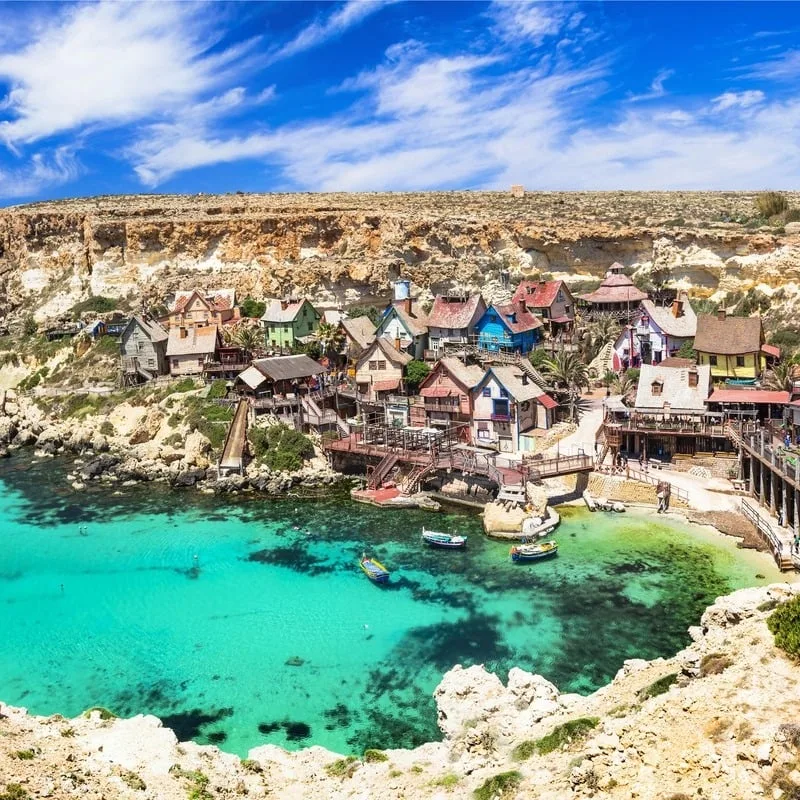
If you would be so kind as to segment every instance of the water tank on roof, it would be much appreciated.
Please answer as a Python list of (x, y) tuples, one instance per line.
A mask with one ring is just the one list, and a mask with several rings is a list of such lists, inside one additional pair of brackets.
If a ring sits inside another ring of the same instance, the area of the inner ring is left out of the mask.
[(405, 279), (401, 279), (394, 282), (394, 300), (404, 300), (410, 297), (410, 280)]

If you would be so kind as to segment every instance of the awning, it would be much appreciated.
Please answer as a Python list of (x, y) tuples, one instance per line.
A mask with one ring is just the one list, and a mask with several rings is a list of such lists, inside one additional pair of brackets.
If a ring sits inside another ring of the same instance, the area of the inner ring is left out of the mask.
[(546, 394), (542, 394), (535, 399), (540, 403), (546, 408), (550, 409), (554, 409), (558, 407), (558, 403), (552, 398)]
[(263, 374), (259, 370), (254, 367), (250, 366), (238, 375), (238, 379), (239, 379), (252, 389), (255, 389), (267, 380)]
[(566, 316), (560, 316), (551, 319), (550, 321), (552, 322), (561, 324), (573, 322), (573, 318)]
[(377, 392), (385, 391), (389, 391), (398, 389), (400, 381), (397, 379), (395, 380), (378, 381), (372, 384), (372, 389)]
[(749, 389), (716, 389), (705, 402), (710, 403), (766, 404), (788, 404), (790, 397), (790, 393), (786, 391), (763, 390)]

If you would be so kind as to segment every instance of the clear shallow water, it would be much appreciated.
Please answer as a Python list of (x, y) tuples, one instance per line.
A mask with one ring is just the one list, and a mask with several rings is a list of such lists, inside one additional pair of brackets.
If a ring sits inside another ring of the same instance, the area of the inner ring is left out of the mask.
[[(339, 499), (223, 502), (214, 498), (147, 487), (114, 498), (108, 490), (77, 494), (68, 488), (59, 465), (0, 461), (0, 699), (38, 713), (74, 715), (95, 704), (124, 715), (156, 713), (180, 735), (244, 755), (251, 747), (270, 742), (294, 749), (317, 743), (341, 752), (360, 752), (369, 747), (408, 747), (439, 738), (431, 692), (451, 665), (481, 663), (504, 677), (511, 665), (541, 673), (565, 690), (587, 693), (610, 680), (625, 658), (670, 655), (687, 643), (686, 629), (714, 597), (737, 588), (778, 579), (767, 561), (704, 529), (632, 514), (610, 516), (569, 508), (557, 533), (559, 558), (538, 564), (514, 565), (508, 559), (508, 545), (484, 539), (478, 516), (375, 509)], [(423, 524), (470, 534), (466, 553), (423, 549), (417, 538)], [(358, 569), (357, 558), (365, 549), (392, 569), (391, 585), (374, 587)]]

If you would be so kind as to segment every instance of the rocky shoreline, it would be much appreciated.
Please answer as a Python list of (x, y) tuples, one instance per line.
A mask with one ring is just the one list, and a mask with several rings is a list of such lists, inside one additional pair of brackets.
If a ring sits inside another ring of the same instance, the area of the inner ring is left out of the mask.
[(279, 472), (255, 463), (248, 465), (244, 475), (218, 476), (209, 440), (199, 431), (176, 432), (156, 406), (140, 408), (121, 406), (111, 414), (64, 420), (48, 416), (30, 399), (12, 390), (0, 391), (0, 457), (6, 457), (20, 448), (33, 448), (36, 457), (74, 456), (73, 470), (66, 476), (74, 489), (81, 490), (91, 483), (128, 486), (155, 481), (178, 488), (195, 487), (203, 491), (227, 494), (250, 492), (277, 495), (293, 490), (313, 492), (329, 488), (345, 480), (344, 476), (332, 470), (325, 459), (319, 455), (308, 461), (301, 469), (291, 472)]
[(800, 789), (800, 669), (775, 646), (765, 621), (776, 607), (800, 592), (800, 584), (778, 584), (739, 591), (716, 600), (690, 632), (692, 643), (671, 659), (626, 661), (612, 682), (588, 697), (563, 693), (542, 677), (512, 668), (505, 685), (481, 666), (452, 668), (434, 692), (443, 740), (411, 750), (374, 751), (347, 757), (316, 747), (290, 753), (270, 744), (252, 749), (246, 761), (213, 747), (181, 742), (152, 715), (122, 720), (94, 710), (74, 719), (30, 716), (25, 709), (0, 706), (0, 793), (17, 798), (147, 798), (169, 800), (188, 797), (365, 798), (381, 795), (400, 799), (462, 797), (488, 786), (482, 797), (563, 799), (599, 797), (684, 800), (691, 797), (751, 799), (796, 797)]

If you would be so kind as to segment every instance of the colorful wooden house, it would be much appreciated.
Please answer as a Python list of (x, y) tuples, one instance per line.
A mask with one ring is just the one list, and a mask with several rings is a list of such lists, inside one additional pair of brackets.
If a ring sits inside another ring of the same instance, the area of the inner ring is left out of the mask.
[(126, 382), (132, 384), (153, 379), (158, 376), (167, 374), (169, 370), (166, 353), (169, 333), (156, 321), (145, 316), (134, 316), (128, 323), (121, 334), (120, 343), (123, 376)]
[(386, 338), (396, 349), (400, 349), (410, 354), (412, 358), (419, 360), (423, 359), (428, 339), (428, 325), (427, 316), (418, 304), (409, 298), (395, 300), (386, 310), (377, 327), (376, 338)]
[(575, 313), (575, 301), (565, 281), (561, 280), (545, 281), (524, 281), (519, 284), (512, 298), (512, 302), (524, 301), (527, 308), (534, 314), (540, 317), (553, 333), (570, 329), (574, 323)]
[(525, 354), (531, 352), (541, 338), (542, 322), (528, 309), (523, 299), (514, 303), (490, 306), (475, 326), (479, 348), (491, 352), (514, 352)]
[(276, 350), (291, 349), (295, 344), (304, 338), (312, 335), (318, 328), (321, 316), (308, 299), (304, 298), (275, 299), (270, 303), (261, 319), (261, 324), (264, 330), (266, 348)]
[(475, 331), (475, 325), (484, 314), (487, 307), (481, 294), (469, 296), (448, 294), (436, 296), (433, 306), (428, 316), (428, 345), (431, 357), (435, 360), (446, 343), (465, 344), (471, 342)]
[(621, 264), (613, 263), (606, 276), (597, 289), (590, 293), (584, 294), (578, 297), (584, 308), (584, 316), (590, 319), (600, 316), (609, 315), (621, 320), (629, 321), (636, 313), (640, 303), (648, 297), (647, 293), (636, 287), (632, 280), (622, 272), (623, 268)]
[(473, 390), (473, 439), (476, 444), (511, 453), (536, 450), (536, 437), (554, 424), (557, 402), (537, 385), (526, 371), (516, 366), (492, 366)]
[(420, 385), (419, 390), (420, 401), (411, 407), (411, 424), (423, 427), (441, 427), (448, 428), (463, 424), (465, 432), (464, 441), (469, 442), (471, 438), (470, 424), (472, 420), (473, 400), (473, 390), (484, 376), (484, 369), (475, 365), (466, 365), (454, 357), (444, 357), (438, 361)]
[(173, 328), (215, 325), (220, 326), (237, 322), (240, 318), (240, 313), (235, 304), (235, 289), (218, 289), (205, 292), (201, 292), (197, 290), (176, 292), (173, 306), (169, 313), (169, 327)]
[(215, 360), (217, 350), (221, 343), (217, 326), (213, 325), (203, 326), (194, 325), (190, 327), (176, 327), (170, 329), (166, 353), (169, 364), (169, 371), (172, 376), (183, 376), (203, 374), (206, 364)]
[(710, 365), (712, 379), (725, 379), (748, 383), (754, 383), (761, 375), (765, 367), (766, 355), (763, 351), (764, 337), (762, 322), (760, 317), (742, 317), (726, 316), (725, 310), (720, 310), (717, 315), (700, 315), (697, 319), (697, 329), (694, 345), (698, 364)]
[(357, 362), (355, 379), (358, 391), (366, 401), (375, 402), (385, 400), (389, 395), (401, 393), (405, 366), (412, 360), (411, 354), (402, 349), (398, 349), (386, 337), (377, 337), (364, 351)]

